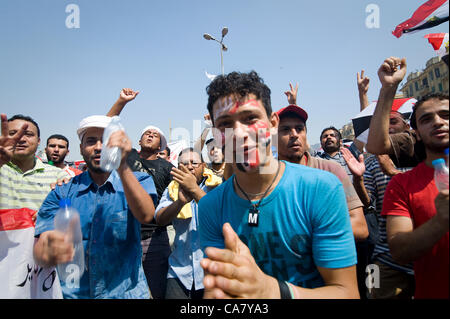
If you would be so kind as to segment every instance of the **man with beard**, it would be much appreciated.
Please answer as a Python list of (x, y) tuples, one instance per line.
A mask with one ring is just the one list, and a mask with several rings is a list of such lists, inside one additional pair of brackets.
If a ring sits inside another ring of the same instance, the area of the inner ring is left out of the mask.
[[(324, 128), (320, 136), (320, 140), (323, 151), (317, 152), (317, 156), (323, 159), (332, 160), (336, 162), (342, 166), (345, 170), (350, 179), (352, 180), (353, 176), (347, 165), (347, 163), (344, 158), (341, 152), (342, 144), (342, 136), (338, 129), (332, 126)], [(352, 143), (351, 149), (355, 151), (359, 156), (356, 146)]]
[(68, 139), (64, 136), (59, 134), (55, 134), (50, 136), (47, 140), (47, 144), (45, 150), (47, 158), (49, 164), (61, 168), (66, 172), (72, 177), (73, 177), (82, 173), (82, 171), (75, 168), (69, 167), (71, 166), (66, 165), (64, 161), (69, 152), (69, 143)]
[[(68, 177), (67, 173), (56, 167), (45, 164), (39, 159), (35, 155), (40, 142), (40, 130), (38, 124), (30, 117), (22, 115), (16, 115), (7, 120), (6, 114), (1, 114), (0, 160), (0, 231), (15, 230), (24, 230), (33, 226), (36, 214), (43, 201), (51, 190), (51, 183)], [(21, 281), (11, 285), (4, 284), (0, 292), (0, 298), (33, 298), (33, 283), (26, 282), (21, 286), (23, 274), (27, 272), (27, 267), (35, 267), (31, 251), (32, 247), (28, 247), (25, 242), (17, 242), (5, 240), (0, 248), (0, 256), (5, 256), (0, 259), (0, 269), (1, 279)], [(20, 256), (16, 263), (13, 259)], [(43, 274), (48, 271), (44, 269)]]
[(39, 238), (34, 247), (34, 255), (40, 265), (53, 266), (70, 262), (73, 257), (73, 247), (64, 234), (54, 229), (54, 220), (61, 199), (70, 199), (72, 206), (79, 212), (86, 263), (86, 268), (81, 278), (74, 278), (77, 284), (61, 282), (64, 298), (139, 298), (148, 299), (150, 295), (141, 261), (142, 249), (140, 243), (140, 223), (147, 223), (153, 219), (155, 210), (156, 192), (152, 178), (148, 174), (132, 172), (126, 161), (127, 156), (131, 149), (131, 142), (124, 131), (115, 132), (110, 137), (108, 146), (120, 148), (122, 156), (120, 167), (111, 173), (102, 171), (100, 165), (103, 131), (112, 119), (105, 116), (91, 116), (82, 120), (77, 131), (80, 141), (80, 151), (89, 169), (50, 193), (42, 205), (38, 213), (35, 236)]
[[(158, 226), (153, 219), (150, 223), (143, 224), (141, 228), (141, 236), (143, 252), (142, 260), (145, 273), (153, 298), (158, 299), (163, 299), (165, 295), (166, 285), (166, 279), (169, 265), (168, 260), (171, 250), (168, 231), (172, 233), (171, 238), (173, 238), (173, 228), (171, 225), (167, 226)], [(157, 199), (154, 206), (157, 207), (164, 191), (172, 180), (170, 173), (174, 166), (167, 160), (158, 157), (159, 152), (166, 149), (167, 145), (166, 139), (162, 131), (157, 127), (149, 125), (142, 130), (139, 142), (140, 148), (139, 152), (133, 148), (128, 155), (127, 162), (132, 171), (137, 172), (144, 172), (152, 176), (154, 181), (157, 193)], [(112, 116), (119, 115), (127, 103), (135, 99), (139, 92), (131, 89), (123, 89), (119, 97), (106, 116)]]
[(388, 186), (384, 198), (382, 214), (387, 216), (387, 236), (393, 258), (400, 263), (413, 262), (416, 285), (415, 298), (449, 299), (449, 188), (438, 191), (434, 178), (434, 169), (432, 163), (435, 159), (445, 158), (445, 150), (449, 144), (449, 100), (448, 96), (430, 94), (425, 96), (416, 103), (411, 119), (411, 126), (415, 131), (419, 140), (424, 144), (426, 152), (426, 159), (410, 171), (394, 176)]
[[(439, 158), (445, 158), (445, 150), (449, 144), (449, 95), (435, 94), (424, 95), (415, 105), (410, 121), (411, 127), (415, 130), (416, 140), (422, 144), (425, 150), (425, 159), (410, 171), (395, 175), (387, 187), (384, 197), (382, 212), (386, 217), (387, 238), (393, 259), (402, 264), (413, 262), (415, 281), (415, 298), (440, 298), (449, 299), (449, 194), (448, 189), (439, 191), (436, 186), (432, 161)], [(374, 115), (378, 117), (379, 129), (385, 138), (377, 140), (377, 135), (369, 136), (369, 141), (381, 143), (388, 150), (396, 147), (387, 132), (389, 123), (387, 117), (398, 86), (406, 75), (406, 60), (395, 57), (390, 57), (384, 61), (378, 71), (378, 75), (382, 84), (379, 95), (378, 103)]]
[(205, 298), (302, 298), (359, 298), (355, 268), (356, 256), (354, 240), (343, 188), (336, 176), (331, 173), (275, 159), (272, 153), (271, 135), (277, 134), (279, 118), (271, 109), (270, 90), (256, 72), (246, 73), (233, 72), (227, 75), (217, 76), (208, 87), (208, 109), (218, 138), (222, 138), (227, 162), (229, 155), (232, 163), (234, 175), (201, 199), (199, 203), (199, 230), (201, 243), (207, 257), (200, 262), (205, 271)]

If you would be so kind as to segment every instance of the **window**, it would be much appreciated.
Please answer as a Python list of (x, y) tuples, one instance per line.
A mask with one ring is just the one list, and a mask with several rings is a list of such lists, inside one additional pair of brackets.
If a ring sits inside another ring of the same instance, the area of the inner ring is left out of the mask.
[(434, 93), (435, 93), (435, 86), (432, 86), (431, 92)]
[(435, 68), (435, 72), (436, 78), (439, 78), (440, 76), (440, 72), (439, 68)]
[(430, 81), (433, 81), (434, 79), (433, 73), (431, 70), (429, 73)]
[(424, 87), (428, 87), (428, 80), (429, 79), (425, 78), (422, 80), (422, 84)]
[(414, 93), (413, 87), (412, 83), (411, 85), (410, 83), (409, 89), (410, 95), (413, 96), (413, 91)]
[(418, 91), (419, 91), (419, 86), (418, 82), (415, 82), (415, 90)]
[(439, 88), (439, 91), (442, 92), (443, 92), (443, 88), (442, 83), (440, 83), (438, 84)]

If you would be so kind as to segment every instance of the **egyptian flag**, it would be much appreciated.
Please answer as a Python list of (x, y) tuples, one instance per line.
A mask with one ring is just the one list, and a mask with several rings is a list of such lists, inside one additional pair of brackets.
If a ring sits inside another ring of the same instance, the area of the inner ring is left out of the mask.
[[(376, 107), (377, 102), (375, 101), (353, 118), (352, 121), (355, 134), (355, 138), (364, 143), (367, 143), (369, 132), (370, 123), (371, 119)], [(394, 99), (392, 107), (392, 111), (396, 111), (402, 114), (405, 119), (409, 118), (412, 115), (413, 107), (417, 101), (416, 99), (412, 98), (401, 98), (399, 99)]]
[(0, 209), (0, 299), (62, 299), (62, 292), (58, 276), (55, 267), (41, 267), (36, 264), (33, 255), (33, 249), (35, 241), (34, 235), (35, 231), (32, 215), (36, 212), (27, 208), (20, 208), (16, 209)]
[(399, 24), (396, 28), (392, 33), (398, 38), (405, 33), (410, 33), (421, 30), (433, 27), (438, 25), (449, 20), (449, 4), (448, 0), (429, 0), (418, 8), (414, 13), (411, 18)]
[(429, 42), (433, 47), (437, 55), (442, 58), (447, 65), (448, 67), (449, 63), (449, 33), (432, 33), (434, 34), (429, 34), (425, 35), (425, 38), (427, 38)]

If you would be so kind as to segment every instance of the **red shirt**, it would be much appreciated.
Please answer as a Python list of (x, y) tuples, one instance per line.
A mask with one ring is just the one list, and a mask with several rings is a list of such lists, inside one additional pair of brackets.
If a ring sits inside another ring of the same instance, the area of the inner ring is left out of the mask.
[[(434, 201), (438, 193), (434, 180), (434, 169), (427, 166), (423, 162), (410, 171), (394, 176), (388, 185), (385, 194), (383, 204), (382, 215), (391, 215), (404, 216), (412, 218), (415, 230), (437, 214)], [(415, 298), (425, 298), (429, 299), (442, 298), (449, 299), (449, 232), (447, 232), (433, 247), (430, 251), (414, 262), (414, 268), (416, 285)]]

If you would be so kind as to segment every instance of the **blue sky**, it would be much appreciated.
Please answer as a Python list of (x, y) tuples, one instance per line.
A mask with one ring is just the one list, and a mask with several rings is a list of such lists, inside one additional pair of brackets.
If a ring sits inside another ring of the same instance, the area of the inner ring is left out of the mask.
[[(92, 114), (105, 114), (117, 98), (121, 89), (127, 86), (142, 92), (122, 113), (123, 123), (136, 148), (141, 129), (148, 125), (158, 125), (169, 137), (169, 128), (186, 128), (194, 140), (201, 132), (194, 128), (193, 120), (201, 121), (206, 113), (207, 96), (205, 90), (209, 82), (204, 70), (214, 74), (220, 73), (220, 51), (217, 43), (203, 39), (203, 32), (219, 37), (223, 25), (229, 27), (229, 34), (224, 38), (229, 51), (224, 53), (225, 72), (256, 70), (272, 90), (272, 106), (275, 111), (288, 104), (283, 91), (288, 89), (290, 81), (299, 83), (299, 104), (309, 113), (308, 136), (310, 144), (318, 143), (321, 130), (330, 125), (341, 127), (360, 111), (356, 86), (356, 72), (364, 68), (371, 81), (368, 98), (375, 101), (380, 87), (376, 71), (387, 56), (407, 57), (408, 72), (424, 68), (427, 60), (435, 55), (431, 46), (423, 36), (428, 33), (448, 32), (448, 22), (436, 27), (397, 39), (391, 33), (395, 26), (407, 19), (425, 0), (390, 0), (357, 1), (243, 0), (214, 1), (200, 0), (130, 0), (126, 1), (108, 0), (0, 0), (0, 72), (1, 112), (10, 116), (20, 113), (33, 117), (40, 124), (43, 149), (47, 136), (56, 133), (65, 134), (71, 142), (69, 160), (80, 159), (76, 129), (81, 119)], [(80, 29), (67, 29), (65, 22), (68, 15), (65, 11), (67, 4), (77, 4), (80, 10)], [(374, 3), (380, 10), (380, 28), (366, 28), (366, 6)]]

